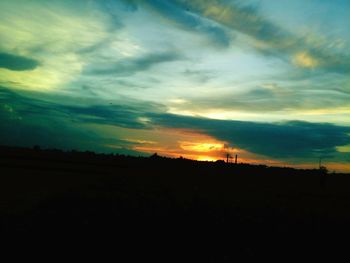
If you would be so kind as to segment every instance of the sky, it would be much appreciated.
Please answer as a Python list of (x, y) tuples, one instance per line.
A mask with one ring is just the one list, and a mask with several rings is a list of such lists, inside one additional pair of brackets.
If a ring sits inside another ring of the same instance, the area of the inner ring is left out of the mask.
[(181, 156), (190, 159), (213, 161), (227, 158), (225, 154), (238, 155), (238, 162), (307, 168), (318, 168), (319, 158), (330, 171), (350, 172), (350, 0), (344, 0), (156, 0), (0, 0), (0, 144), (30, 147), (37, 144), (44, 148), (70, 149), (148, 156), (156, 152), (160, 155), (177, 158)]

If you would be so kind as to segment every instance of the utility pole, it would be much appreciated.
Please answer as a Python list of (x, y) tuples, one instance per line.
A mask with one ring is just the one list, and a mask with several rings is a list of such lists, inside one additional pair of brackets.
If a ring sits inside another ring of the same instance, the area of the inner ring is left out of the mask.
[(235, 164), (237, 164), (237, 157), (238, 157), (236, 153), (235, 158)]

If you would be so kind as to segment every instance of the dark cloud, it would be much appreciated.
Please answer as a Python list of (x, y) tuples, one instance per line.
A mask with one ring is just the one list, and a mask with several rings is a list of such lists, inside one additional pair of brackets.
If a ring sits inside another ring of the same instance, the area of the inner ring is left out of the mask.
[(134, 143), (116, 138), (111, 138), (88, 128), (83, 128), (66, 121), (68, 120), (56, 117), (44, 116), (33, 118), (30, 120), (23, 118), (24, 119), (12, 118), (3, 112), (3, 108), (0, 107), (0, 118), (1, 122), (0, 137), (0, 145), (8, 145), (30, 147), (38, 144), (44, 148), (54, 148), (66, 150), (76, 149), (81, 151), (90, 150), (98, 152), (117, 152), (123, 154), (127, 154), (140, 155), (140, 153), (133, 151), (129, 149)]
[[(96, 138), (93, 134), (85, 131), (80, 131), (76, 129), (69, 127), (64, 116), (57, 114), (52, 115), (53, 111), (48, 104), (41, 101), (26, 98), (5, 89), (1, 88), (0, 93), (0, 144), (5, 145), (12, 145), (32, 147), (34, 145), (39, 145), (50, 148), (73, 149), (83, 149)], [(89, 146), (94, 148), (94, 145), (90, 144)]]
[(87, 123), (110, 125), (121, 127), (136, 129), (147, 128), (147, 126), (140, 119), (143, 115), (142, 108), (135, 107), (123, 105), (111, 105), (105, 106), (97, 105), (95, 106), (80, 107), (72, 106), (61, 106), (60, 110), (68, 114), (73, 119), (80, 122)]
[(132, 75), (138, 72), (145, 71), (156, 65), (163, 63), (175, 61), (182, 59), (184, 57), (175, 51), (174, 52), (156, 53), (149, 54), (142, 57), (128, 59), (115, 63), (106, 63), (98, 65), (94, 65), (90, 68), (85, 69), (85, 74), (100, 75), (108, 75), (127, 76)]
[(0, 102), (9, 106), (19, 116), (24, 119), (30, 119), (43, 117), (47, 117), (53, 119), (60, 118), (77, 123), (86, 123), (112, 125), (120, 127), (132, 128), (135, 129), (146, 128), (146, 124), (140, 118), (144, 117), (145, 113), (150, 112), (164, 112), (165, 110), (164, 105), (153, 103), (129, 101), (125, 101), (125, 104), (115, 104), (111, 102), (97, 105), (83, 106), (74, 105), (72, 101), (70, 100), (69, 104), (65, 104), (32, 98), (18, 94), (5, 88), (0, 88)]
[(159, 110), (159, 106), (139, 103), (133, 107), (112, 104), (95, 106), (84, 106), (64, 105), (40, 99), (35, 99), (28, 96), (24, 96), (4, 88), (0, 88), (0, 144), (5, 145), (31, 146), (36, 145), (40, 145), (46, 148), (74, 149), (85, 150), (91, 150), (103, 152), (109, 152), (116, 151), (120, 153), (132, 154), (141, 154), (128, 149), (136, 143), (123, 140), (119, 138), (107, 136), (88, 127), (81, 125), (88, 124), (99, 124), (136, 129), (146, 128), (146, 125), (138, 118), (144, 115), (145, 110), (153, 107), (157, 107), (153, 111)]
[(2, 106), (0, 110), (1, 136), (1, 143), (17, 142), (24, 145), (36, 142), (42, 137), (41, 145), (55, 145), (60, 144), (78, 147), (80, 142), (86, 150), (90, 144), (97, 149), (98, 145), (107, 144), (112, 144), (127, 148), (128, 144), (117, 138), (106, 138), (99, 134), (81, 128), (81, 124), (98, 124), (135, 129), (153, 129), (158, 127), (183, 128), (197, 130), (221, 140), (225, 141), (231, 145), (260, 155), (282, 160), (289, 160), (306, 161), (321, 156), (333, 157), (338, 160), (346, 157), (346, 153), (340, 153), (336, 151), (336, 146), (350, 145), (350, 128), (326, 123), (314, 123), (295, 121), (272, 123), (266, 123), (224, 120), (217, 120), (166, 114), (166, 108), (160, 104), (133, 102), (134, 103), (84, 106), (74, 105), (64, 105), (37, 99), (32, 99), (2, 88), (0, 92), (0, 101)]
[(157, 125), (175, 128), (185, 128), (199, 130), (216, 138), (229, 142), (232, 146), (247, 150), (253, 153), (262, 155), (278, 159), (293, 159), (306, 161), (309, 158), (313, 158), (326, 155), (338, 156), (341, 154), (337, 152), (335, 147), (350, 144), (350, 127), (346, 127), (338, 126), (326, 123), (314, 123), (295, 121), (276, 123), (263, 123), (239, 121), (230, 121), (206, 119), (202, 118), (180, 116), (167, 114), (159, 115), (152, 115), (152, 121)]
[(15, 71), (21, 71), (32, 70), (39, 66), (39, 62), (33, 59), (21, 56), (5, 53), (0, 53), (0, 68), (4, 68)]

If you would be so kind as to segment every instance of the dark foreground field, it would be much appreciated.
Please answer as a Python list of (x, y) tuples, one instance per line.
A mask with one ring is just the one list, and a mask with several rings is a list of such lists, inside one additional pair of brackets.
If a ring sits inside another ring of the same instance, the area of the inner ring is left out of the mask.
[(74, 251), (82, 244), (86, 245), (85, 255), (98, 251), (101, 256), (108, 254), (122, 261), (160, 259), (165, 262), (174, 261), (214, 262), (225, 261), (230, 262), (240, 259), (261, 259), (265, 257), (273, 257), (283, 261), (295, 257), (302, 260), (306, 254), (311, 260), (329, 256), (334, 258), (340, 255), (348, 256), (350, 216), (350, 175), (333, 174), (323, 175), (317, 170), (299, 170), (237, 164), (197, 162), (182, 159), (150, 158), (138, 158), (88, 153), (49, 151), (1, 147), (0, 154), (1, 173), (0, 178), (0, 234), (9, 244), (18, 242), (18, 237), (38, 237), (45, 242), (62, 240), (60, 250), (69, 245)]

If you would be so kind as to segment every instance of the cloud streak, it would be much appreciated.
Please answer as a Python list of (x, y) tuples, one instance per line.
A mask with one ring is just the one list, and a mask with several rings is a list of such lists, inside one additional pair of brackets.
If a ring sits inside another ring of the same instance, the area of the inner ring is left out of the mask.
[(233, 34), (231, 34), (223, 27), (218, 24), (206, 19), (191, 12), (187, 9), (182, 8), (181, 6), (177, 5), (176, 1), (170, 1), (152, 0), (147, 2), (146, 6), (151, 7), (154, 11), (158, 12), (161, 16), (170, 22), (172, 22), (179, 27), (187, 30), (206, 35), (214, 44), (220, 47), (228, 47), (233, 39)]
[(91, 69), (86, 69), (85, 72), (86, 74), (97, 75), (107, 75), (124, 76), (128, 76), (150, 69), (150, 68), (159, 64), (171, 62), (179, 60), (183, 58), (181, 55), (174, 51), (170, 51), (165, 53), (160, 53), (148, 54), (144, 56), (129, 59), (125, 59), (119, 62), (97, 65), (93, 65)]
[(251, 89), (228, 92), (224, 92), (221, 94), (215, 94), (210, 97), (196, 97), (171, 106), (179, 112), (186, 110), (195, 114), (206, 113), (213, 111), (223, 112), (232, 111), (243, 111), (247, 113), (272, 112), (289, 112), (293, 113), (304, 112), (311, 110), (343, 108), (349, 107), (350, 93), (342, 90), (331, 89), (323, 89), (319, 87), (308, 84), (300, 84), (300, 87), (296, 86), (289, 86), (285, 87), (274, 84), (265, 84)]

